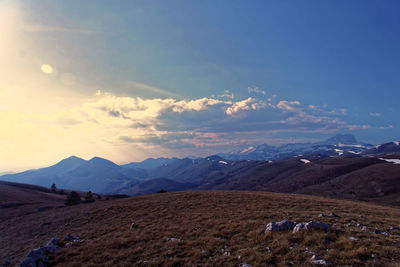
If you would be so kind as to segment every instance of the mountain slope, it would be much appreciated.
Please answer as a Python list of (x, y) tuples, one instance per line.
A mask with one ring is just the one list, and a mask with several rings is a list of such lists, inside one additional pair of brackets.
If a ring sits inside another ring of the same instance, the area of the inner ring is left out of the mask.
[(128, 185), (133, 185), (137, 183), (139, 179), (145, 177), (148, 173), (143, 173), (135, 169), (131, 169), (127, 170), (108, 160), (96, 157), (87, 161), (74, 157), (70, 157), (61, 161), (54, 165), (47, 168), (37, 169), (15, 174), (1, 176), (0, 180), (40, 185), (47, 187), (54, 183), (60, 188), (63, 188), (82, 191), (92, 191), (98, 193), (113, 193)]
[(163, 165), (169, 164), (178, 159), (176, 158), (149, 158), (145, 160), (140, 162), (134, 162), (122, 165), (121, 166), (121, 167), (128, 168), (136, 168), (145, 169), (147, 170), (156, 168)]
[(383, 155), (396, 154), (400, 154), (400, 142), (398, 141), (393, 141), (395, 142), (391, 142), (379, 145), (373, 148), (366, 150), (362, 152), (362, 155)]

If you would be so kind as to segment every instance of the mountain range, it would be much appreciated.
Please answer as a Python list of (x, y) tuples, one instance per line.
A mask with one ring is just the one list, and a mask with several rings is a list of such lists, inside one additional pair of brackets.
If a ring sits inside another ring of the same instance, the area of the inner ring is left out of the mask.
[(303, 155), (326, 156), (357, 155), (364, 151), (374, 147), (373, 145), (361, 142), (358, 142), (354, 136), (350, 134), (339, 134), (322, 142), (310, 143), (299, 143), (287, 144), (279, 146), (271, 146), (267, 144), (263, 144), (258, 146), (252, 146), (245, 148), (240, 151), (232, 151), (228, 153), (220, 153), (218, 155), (226, 159), (233, 160), (267, 160), (275, 161)]
[(53, 182), (60, 188), (101, 193), (114, 193), (136, 195), (153, 193), (163, 190), (171, 191), (192, 190), (250, 190), (310, 194), (382, 202), (393, 204), (400, 204), (400, 188), (396, 185), (400, 175), (400, 142), (394, 142), (383, 144), (375, 147), (369, 144), (358, 142), (353, 135), (338, 135), (321, 142), (291, 144), (275, 147), (265, 144), (237, 152), (223, 153), (203, 158), (169, 158), (149, 159), (122, 165), (118, 165), (108, 160), (96, 157), (86, 160), (72, 156), (50, 167), (0, 176), (0, 180), (40, 185), (48, 188)]

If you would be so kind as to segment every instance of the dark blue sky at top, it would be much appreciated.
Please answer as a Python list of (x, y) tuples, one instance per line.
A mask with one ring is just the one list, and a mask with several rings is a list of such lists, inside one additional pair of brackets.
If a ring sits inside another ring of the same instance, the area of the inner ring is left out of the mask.
[[(30, 20), (35, 23), (60, 25), (68, 27), (89, 29), (101, 33), (86, 39), (80, 36), (70, 37), (70, 50), (64, 55), (81, 59), (79, 68), (87, 70), (87, 82), (101, 89), (124, 95), (135, 95), (129, 89), (121, 86), (118, 81), (133, 80), (172, 92), (189, 99), (205, 97), (229, 90), (239, 98), (246, 98), (248, 86), (257, 86), (270, 96), (274, 94), (285, 100), (297, 100), (306, 105), (325, 106), (332, 109), (343, 108), (347, 109), (346, 122), (371, 125), (371, 129), (355, 131), (359, 139), (377, 143), (398, 139), (400, 126), (398, 101), (400, 94), (400, 2), (396, 1), (83, 1), (44, 1), (40, 4), (30, 4)], [(370, 114), (380, 112), (379, 118)]]

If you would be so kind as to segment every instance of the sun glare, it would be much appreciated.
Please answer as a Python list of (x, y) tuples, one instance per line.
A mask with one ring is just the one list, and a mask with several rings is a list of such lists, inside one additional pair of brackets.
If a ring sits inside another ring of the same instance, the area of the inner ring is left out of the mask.
[(53, 67), (47, 64), (43, 64), (41, 67), (42, 72), (46, 74), (52, 74), (54, 70), (53, 71)]

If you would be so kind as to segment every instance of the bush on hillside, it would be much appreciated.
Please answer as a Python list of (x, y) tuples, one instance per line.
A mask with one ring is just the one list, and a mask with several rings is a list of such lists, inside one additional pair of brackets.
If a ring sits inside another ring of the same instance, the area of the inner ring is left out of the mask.
[(67, 196), (67, 198), (65, 202), (65, 205), (75, 205), (80, 204), (81, 199), (78, 193), (74, 191), (71, 191)]
[(90, 191), (88, 191), (85, 197), (85, 198), (84, 202), (86, 203), (90, 203), (95, 201), (95, 199), (93, 193)]

